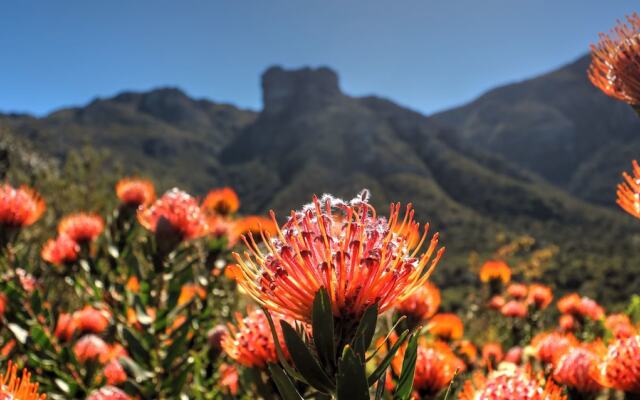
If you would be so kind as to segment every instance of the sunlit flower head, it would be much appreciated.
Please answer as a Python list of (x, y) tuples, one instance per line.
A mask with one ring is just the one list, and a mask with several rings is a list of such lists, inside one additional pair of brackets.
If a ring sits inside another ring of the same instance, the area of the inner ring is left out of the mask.
[(592, 83), (606, 94), (635, 106), (640, 105), (640, 16), (636, 12), (627, 18), (626, 22), (619, 21), (616, 27), (608, 34), (601, 33), (599, 41), (596, 45), (591, 45), (592, 55), (592, 63), (589, 69), (589, 77)]
[(116, 194), (119, 200), (125, 205), (136, 208), (140, 206), (145, 206), (155, 201), (156, 195), (154, 186), (152, 182), (148, 180), (136, 178), (123, 178), (116, 183)]
[(601, 359), (607, 349), (599, 342), (595, 342), (568, 348), (563, 354), (558, 357), (554, 364), (553, 376), (556, 382), (567, 386), (581, 393), (596, 392), (603, 389), (601, 373), (599, 367)]
[(487, 307), (494, 310), (499, 310), (505, 305), (506, 301), (504, 297), (500, 295), (496, 295), (492, 297), (491, 298), (487, 304)]
[(444, 340), (456, 340), (462, 338), (464, 331), (464, 326), (462, 321), (456, 314), (448, 313), (440, 313), (442, 314), (437, 314), (430, 319), (426, 327), (426, 328), (431, 335)]
[(209, 214), (222, 215), (228, 215), (237, 212), (240, 206), (240, 201), (235, 191), (232, 188), (226, 187), (225, 188), (215, 189), (210, 191), (205, 198), (202, 204), (202, 208)]
[(502, 347), (499, 343), (491, 342), (483, 345), (481, 351), (482, 359), (483, 363), (488, 369), (492, 370), (502, 361), (504, 357), (504, 353)]
[(98, 309), (88, 305), (73, 314), (76, 328), (82, 332), (101, 333), (105, 331), (110, 324), (111, 314), (107, 311), (103, 309)]
[(587, 297), (580, 297), (577, 293), (572, 293), (562, 297), (562, 298), (558, 300), (557, 306), (559, 311), (564, 314), (569, 314), (575, 317), (586, 318), (594, 320), (598, 320), (604, 317), (604, 309), (593, 300)]
[(558, 324), (559, 327), (562, 332), (574, 332), (577, 327), (577, 323), (575, 318), (570, 314), (564, 314), (559, 317)]
[(544, 309), (549, 306), (553, 299), (553, 293), (551, 288), (545, 285), (539, 284), (533, 284), (529, 286), (528, 297), (528, 303), (534, 305), (538, 309)]
[(605, 377), (607, 384), (619, 390), (629, 393), (640, 393), (640, 335), (619, 339), (609, 346), (607, 353), (602, 364), (602, 372)]
[(239, 372), (236, 366), (223, 363), (218, 368), (219, 378), (218, 384), (226, 391), (233, 396), (237, 396), (239, 388)]
[(174, 188), (166, 193), (160, 198), (150, 205), (139, 209), (137, 218), (140, 224), (148, 230), (160, 235), (177, 236), (177, 241), (196, 239), (206, 234), (208, 229), (205, 216), (196, 199), (184, 192)]
[(528, 287), (525, 285), (521, 283), (511, 283), (507, 288), (507, 292), (509, 296), (517, 300), (521, 300), (526, 298), (528, 293)]
[(127, 380), (127, 376), (126, 372), (124, 368), (119, 361), (114, 359), (108, 362), (105, 366), (103, 370), (103, 374), (105, 378), (108, 385), (118, 385), (125, 382)]
[(234, 221), (230, 224), (228, 233), (229, 245), (232, 246), (236, 244), (244, 236), (253, 235), (255, 240), (261, 239), (261, 234), (263, 231), (265, 235), (272, 236), (276, 235), (278, 231), (276, 224), (273, 219), (260, 216), (251, 215), (240, 218)]
[(468, 363), (466, 364), (472, 364), (477, 359), (478, 351), (477, 347), (469, 340), (463, 339), (464, 340), (459, 340), (453, 343), (453, 348), (458, 356), (463, 359)]
[(556, 358), (570, 348), (578, 345), (578, 341), (573, 335), (557, 332), (544, 332), (535, 336), (532, 341), (531, 345), (537, 358), (542, 362), (546, 364), (552, 364)]
[(604, 323), (606, 328), (612, 333), (614, 337), (619, 338), (624, 338), (629, 337), (635, 335), (636, 330), (628, 315), (620, 313), (607, 316)]
[(617, 186), (617, 204), (624, 210), (636, 218), (640, 218), (640, 166), (635, 159), (632, 163), (633, 170), (631, 175), (626, 172), (623, 172), (623, 177), (624, 181)]
[(481, 281), (486, 283), (494, 280), (498, 280), (505, 284), (511, 280), (511, 270), (507, 263), (501, 260), (488, 260), (481, 266), (479, 274)]
[[(256, 367), (260, 368), (265, 367), (267, 363), (277, 362), (278, 359), (276, 351), (276, 347), (267, 318), (262, 310), (255, 310), (248, 313), (247, 317), (242, 317), (241, 313), (236, 313), (236, 325), (228, 323), (228, 332), (222, 340), (222, 347), (227, 355), (238, 363), (246, 367)], [(274, 317), (274, 321), (280, 344), (286, 353), (286, 348), (278, 319)]]
[(65, 216), (58, 224), (58, 232), (60, 236), (66, 236), (79, 243), (90, 242), (96, 239), (104, 230), (104, 221), (102, 217), (96, 214), (80, 213)]
[(54, 334), (59, 340), (63, 341), (67, 341), (71, 339), (76, 331), (76, 325), (75, 320), (72, 314), (68, 313), (61, 313), (58, 317), (55, 329)]
[(44, 394), (38, 394), (39, 384), (31, 382), (31, 375), (25, 368), (22, 372), (21, 376), (18, 378), (18, 370), (16, 365), (9, 361), (6, 373), (0, 375), (0, 400), (45, 400), (47, 396)]
[(397, 305), (396, 308), (397, 312), (403, 315), (407, 316), (416, 321), (423, 321), (433, 316), (437, 311), (440, 305), (441, 300), (440, 291), (437, 287), (430, 282), (427, 282), (426, 284), (418, 289), (410, 296)]
[(527, 316), (528, 310), (527, 306), (522, 301), (511, 300), (506, 303), (502, 307), (500, 311), (502, 315), (507, 317), (514, 318), (523, 318)]
[(358, 319), (368, 307), (377, 302), (379, 312), (384, 312), (411, 295), (416, 290), (425, 284), (444, 251), (442, 247), (433, 258), (438, 244), (438, 234), (434, 235), (426, 251), (420, 253), (427, 236), (427, 228), (419, 241), (414, 240), (418, 225), (413, 219), (414, 211), (408, 205), (404, 218), (400, 218), (400, 204), (392, 204), (389, 219), (377, 216), (376, 211), (368, 201), (368, 192), (364, 191), (360, 196), (348, 203), (325, 194), (322, 199), (315, 198), (300, 211), (291, 213), (289, 220), (279, 229), (276, 237), (265, 236), (266, 251), (261, 250), (251, 235), (244, 240), (250, 252), (245, 252), (244, 257), (234, 253), (242, 273), (238, 282), (257, 302), (275, 311), (284, 313), (298, 320), (310, 321), (313, 299), (320, 288), (324, 287), (331, 297), (334, 316), (341, 320)]
[(11, 228), (19, 228), (30, 225), (37, 221), (42, 215), (46, 209), (45, 204), (40, 195), (31, 189), (25, 186), (16, 189), (5, 183), (0, 185), (0, 228), (4, 229)]
[(88, 334), (79, 338), (74, 346), (73, 350), (77, 360), (82, 363), (90, 361), (100, 361), (109, 351), (109, 345), (101, 338), (93, 334)]
[(545, 384), (541, 378), (532, 373), (529, 368), (521, 367), (516, 367), (505, 370), (494, 371), (487, 377), (478, 373), (474, 374), (473, 379), (465, 382), (463, 389), (459, 395), (458, 400), (562, 400), (566, 399), (559, 387), (549, 380)]
[(80, 250), (78, 243), (66, 235), (61, 235), (54, 239), (48, 240), (44, 245), (41, 251), (41, 257), (45, 262), (56, 265), (63, 265), (75, 262), (78, 258)]
[(114, 386), (105, 386), (93, 392), (88, 396), (86, 400), (131, 400), (130, 396), (120, 389)]

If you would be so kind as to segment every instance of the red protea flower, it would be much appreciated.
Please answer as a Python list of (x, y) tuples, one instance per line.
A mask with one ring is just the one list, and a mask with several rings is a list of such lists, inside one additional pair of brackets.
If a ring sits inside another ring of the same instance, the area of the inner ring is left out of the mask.
[(565, 385), (578, 392), (582, 393), (597, 392), (604, 388), (601, 383), (603, 380), (599, 367), (600, 361), (606, 350), (600, 342), (595, 342), (567, 348), (564, 353), (557, 358), (553, 372), (553, 376), (556, 382)]
[(9, 360), (6, 374), (0, 374), (0, 400), (45, 400), (47, 395), (38, 393), (39, 383), (30, 383), (31, 375), (26, 369), (23, 370), (20, 379), (18, 376), (17, 366), (10, 361)]
[(88, 396), (86, 400), (131, 400), (130, 396), (120, 389), (114, 386), (105, 386), (95, 391)]
[(636, 330), (628, 315), (620, 313), (618, 314), (614, 314), (607, 316), (604, 323), (606, 328), (617, 338), (624, 338), (629, 337), (635, 335)]
[(487, 307), (494, 310), (499, 310), (505, 305), (506, 301), (504, 297), (500, 295), (496, 295), (491, 298), (487, 304)]
[(260, 238), (262, 232), (269, 236), (276, 235), (278, 231), (274, 220), (265, 217), (257, 216), (247, 216), (234, 221), (229, 225), (228, 238), (230, 246), (234, 246), (243, 236), (253, 235), (255, 239)]
[(542, 362), (548, 364), (552, 364), (556, 358), (570, 348), (578, 345), (578, 341), (573, 335), (556, 332), (544, 332), (535, 336), (532, 341), (531, 344), (537, 358)]
[(118, 385), (125, 382), (127, 380), (127, 376), (126, 372), (123, 367), (118, 360), (114, 359), (106, 364), (103, 370), (103, 374), (106, 379), (107, 385)]
[(44, 202), (38, 193), (25, 186), (16, 189), (5, 183), (0, 185), (0, 229), (20, 228), (31, 225), (39, 219), (45, 211), (46, 207)]
[(78, 213), (76, 214), (72, 214), (63, 218), (58, 225), (58, 232), (60, 236), (67, 236), (78, 243), (87, 243), (96, 239), (104, 230), (104, 220), (97, 214)]
[(595, 301), (591, 299), (586, 297), (582, 297), (579, 310), (579, 313), (583, 318), (587, 318), (593, 320), (599, 320), (604, 318), (605, 314), (604, 309)]
[(116, 194), (119, 200), (125, 205), (134, 208), (141, 206), (145, 206), (152, 203), (156, 197), (154, 185), (151, 181), (137, 178), (123, 178), (116, 183)]
[(502, 315), (507, 317), (514, 318), (523, 318), (527, 316), (528, 310), (527, 306), (522, 302), (514, 300), (511, 300), (502, 307), (500, 311)]
[(636, 12), (627, 18), (627, 23), (618, 21), (617, 26), (608, 34), (601, 34), (598, 44), (592, 46), (592, 63), (589, 69), (589, 77), (592, 83), (607, 95), (635, 106), (640, 106), (640, 17)]
[(577, 293), (573, 293), (564, 296), (558, 300), (557, 306), (559, 311), (564, 314), (569, 314), (575, 317), (586, 318), (594, 320), (598, 320), (604, 317), (604, 309), (593, 300), (587, 297), (580, 297)]
[(227, 391), (233, 396), (237, 396), (239, 388), (239, 373), (237, 367), (232, 365), (221, 363), (218, 370), (219, 374), (219, 385)]
[(562, 332), (571, 332), (575, 331), (577, 327), (577, 323), (575, 318), (570, 314), (564, 314), (559, 317), (559, 321), (558, 323), (559, 327)]
[(515, 347), (510, 348), (505, 355), (503, 361), (517, 365), (519, 365), (522, 363), (522, 359), (524, 354), (524, 350), (522, 347), (518, 346), (513, 346)]
[(504, 357), (504, 353), (500, 344), (491, 342), (483, 345), (481, 351), (483, 364), (490, 369), (494, 369), (502, 361)]
[(205, 216), (196, 199), (184, 192), (174, 188), (166, 193), (159, 199), (150, 205), (146, 207), (139, 209), (137, 217), (140, 224), (149, 230), (155, 233), (160, 245), (167, 244), (171, 247), (182, 241), (194, 239), (202, 236), (206, 234), (208, 229)]
[(397, 312), (410, 318), (415, 321), (423, 321), (433, 316), (437, 311), (441, 301), (440, 291), (436, 286), (429, 282), (426, 283), (426, 284), (418, 289), (410, 296), (396, 306)]
[(507, 288), (507, 292), (509, 296), (517, 300), (521, 300), (526, 298), (528, 293), (528, 288), (526, 285), (519, 283), (511, 283)]
[(87, 305), (82, 309), (75, 312), (73, 316), (75, 323), (77, 329), (82, 332), (101, 333), (105, 331), (110, 323), (111, 315), (106, 309), (98, 309)]
[(564, 314), (568, 314), (575, 315), (579, 314), (580, 304), (581, 300), (580, 296), (576, 293), (570, 293), (560, 298), (557, 303), (557, 307), (560, 312)]
[(544, 309), (548, 307), (552, 301), (553, 297), (553, 293), (551, 288), (547, 286), (539, 284), (533, 284), (529, 286), (528, 295), (528, 303), (534, 305), (538, 309)]
[(223, 215), (228, 215), (237, 212), (240, 206), (240, 201), (235, 191), (228, 187), (216, 189), (209, 192), (203, 202), (202, 207), (208, 214)]
[(457, 315), (450, 313), (440, 313), (442, 314), (437, 314), (429, 320), (426, 328), (431, 335), (444, 340), (456, 340), (462, 338), (464, 331), (464, 326), (462, 320)]
[[(236, 325), (228, 323), (228, 334), (222, 339), (222, 347), (228, 356), (243, 366), (263, 368), (268, 363), (277, 362), (278, 359), (276, 351), (276, 347), (267, 318), (261, 310), (250, 311), (244, 319), (240, 313), (236, 313)], [(280, 327), (279, 321), (274, 320), (280, 343), (285, 352), (286, 348)]]
[(60, 235), (55, 239), (51, 239), (46, 242), (41, 251), (41, 256), (43, 260), (51, 264), (58, 265), (63, 265), (75, 262), (78, 258), (80, 250), (78, 243), (66, 235)]
[(479, 274), (481, 281), (487, 283), (494, 280), (499, 280), (504, 284), (508, 283), (511, 279), (511, 269), (504, 261), (500, 260), (488, 260), (481, 266)]
[(602, 364), (602, 372), (608, 385), (622, 391), (629, 393), (640, 393), (640, 335), (619, 339), (609, 346), (605, 357)]
[(80, 338), (73, 347), (73, 350), (77, 360), (82, 363), (90, 361), (100, 361), (109, 351), (109, 347), (105, 341), (99, 337), (93, 334), (89, 334)]
[(197, 296), (201, 299), (205, 299), (207, 294), (205, 289), (199, 285), (193, 283), (189, 283), (182, 286), (178, 300), (178, 305), (183, 305), (188, 303)]
[(76, 323), (74, 317), (69, 313), (61, 313), (58, 317), (58, 319), (54, 333), (57, 338), (62, 341), (66, 341), (70, 340), (76, 331)]
[[(392, 204), (389, 219), (378, 217), (374, 208), (368, 202), (368, 194), (365, 190), (357, 199), (347, 202), (326, 195), (320, 200), (316, 198), (299, 212), (294, 212), (275, 238), (265, 235), (266, 253), (259, 249), (251, 234), (245, 241), (250, 252), (243, 257), (236, 253), (234, 255), (242, 271), (239, 283), (258, 303), (298, 320), (310, 321), (313, 299), (319, 289), (324, 287), (331, 297), (334, 317), (347, 320), (358, 319), (369, 306), (377, 302), (379, 312), (384, 312), (409, 296), (424, 285), (445, 249), (440, 249), (434, 259), (430, 262), (438, 244), (438, 234), (434, 235), (426, 252), (419, 254), (427, 235), (427, 228), (419, 241), (414, 240), (418, 225), (413, 219), (413, 211), (409, 205), (404, 218), (400, 218), (400, 204)], [(272, 211), (272, 217), (275, 223), (275, 215)]]
[(617, 204), (624, 210), (636, 218), (640, 218), (640, 166), (636, 160), (632, 161), (633, 171), (633, 177), (626, 172), (623, 172), (624, 181), (617, 186)]
[(473, 379), (465, 382), (463, 389), (459, 395), (458, 400), (563, 400), (567, 398), (562, 394), (562, 390), (549, 379), (544, 385), (539, 377), (532, 373), (530, 368), (513, 368), (502, 371), (495, 371), (490, 374), (488, 378), (479, 373), (473, 374)]

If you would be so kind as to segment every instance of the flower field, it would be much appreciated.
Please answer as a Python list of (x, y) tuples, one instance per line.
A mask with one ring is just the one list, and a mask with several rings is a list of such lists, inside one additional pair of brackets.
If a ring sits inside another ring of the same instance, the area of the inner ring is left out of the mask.
[[(77, 209), (57, 220), (55, 230), (38, 226), (59, 202), (40, 196), (38, 188), (11, 181), (0, 185), (0, 359), (5, 371), (0, 380), (0, 400), (71, 399), (330, 399), (640, 399), (640, 296), (631, 297), (626, 308), (610, 310), (580, 293), (560, 293), (550, 281), (542, 281), (534, 271), (545, 254), (524, 254), (531, 262), (524, 268), (516, 266), (513, 255), (527, 250), (517, 240), (476, 261), (477, 292), (464, 301), (467, 307), (453, 309), (440, 303), (447, 285), (436, 286), (429, 279), (446, 265), (446, 244), (426, 221), (417, 221), (411, 204), (392, 203), (387, 211), (374, 208), (367, 189), (350, 200), (309, 193), (309, 201), (287, 215), (243, 215), (240, 198), (232, 188), (215, 188), (199, 199), (175, 187), (159, 195), (152, 180), (135, 177), (120, 178), (110, 194), (116, 207), (105, 213)], [(640, 104), (640, 17), (634, 14), (593, 47), (593, 64), (587, 75), (604, 93), (638, 108)], [(619, 206), (633, 218), (640, 218), (640, 166), (633, 160), (631, 173), (624, 173), (617, 194)], [(31, 234), (36, 229), (44, 230), (44, 236)]]

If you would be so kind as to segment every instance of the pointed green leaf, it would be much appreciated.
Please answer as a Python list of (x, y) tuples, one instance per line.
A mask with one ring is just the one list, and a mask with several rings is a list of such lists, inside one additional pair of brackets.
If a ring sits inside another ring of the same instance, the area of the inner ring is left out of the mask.
[(283, 400), (302, 400), (303, 398), (298, 392), (288, 376), (285, 373), (282, 368), (275, 364), (269, 364), (268, 367), (272, 378), (277, 387), (280, 394)]
[(388, 374), (382, 374), (382, 375), (379, 380), (378, 378), (375, 396), (375, 400), (381, 400), (384, 393), (385, 386), (387, 375)]
[(409, 334), (409, 330), (405, 330), (400, 336), (396, 342), (391, 348), (375, 370), (368, 378), (368, 385), (372, 386), (385, 372), (399, 348), (406, 340)]
[(357, 327), (352, 344), (357, 354), (364, 360), (366, 351), (371, 344), (376, 328), (378, 313), (378, 304), (376, 303), (366, 309)]
[(417, 357), (417, 348), (418, 334), (414, 334), (409, 340), (403, 361), (402, 369), (394, 395), (394, 399), (407, 400), (410, 398), (413, 387), (414, 376)]
[(360, 358), (349, 345), (346, 345), (343, 354), (338, 363), (337, 390), (337, 399), (342, 400), (370, 400), (366, 376), (365, 367)]
[(323, 286), (316, 294), (314, 299), (312, 315), (312, 327), (314, 343), (319, 356), (322, 363), (329, 366), (333, 370), (335, 363), (334, 321), (333, 317), (331, 300), (326, 289)]
[(295, 379), (303, 382), (308, 383), (289, 363), (283, 352), (273, 319), (267, 309), (263, 307), (261, 307), (268, 321), (274, 342), (278, 359), (288, 374)]

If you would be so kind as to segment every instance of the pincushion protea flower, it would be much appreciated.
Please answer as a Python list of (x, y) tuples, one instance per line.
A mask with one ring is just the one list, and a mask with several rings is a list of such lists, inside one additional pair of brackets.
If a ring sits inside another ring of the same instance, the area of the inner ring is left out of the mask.
[(500, 310), (501, 314), (504, 316), (512, 318), (523, 318), (527, 316), (528, 311), (527, 306), (523, 303), (519, 301), (514, 300), (510, 300), (510, 301), (503, 305)]
[(436, 286), (429, 282), (428, 281), (425, 285), (419, 288), (410, 296), (398, 304), (396, 307), (397, 312), (410, 318), (416, 321), (423, 321), (433, 316), (437, 311), (441, 301), (440, 291)]
[(624, 181), (617, 186), (617, 204), (624, 210), (636, 218), (640, 218), (640, 166), (635, 159), (632, 163), (633, 171), (632, 170), (633, 176), (629, 175), (627, 172), (623, 172)]
[(504, 261), (500, 260), (488, 260), (481, 266), (479, 274), (481, 281), (487, 283), (494, 280), (498, 280), (505, 284), (509, 282), (511, 278), (511, 269)]
[(61, 313), (58, 317), (55, 329), (54, 334), (58, 339), (62, 341), (69, 341), (76, 331), (76, 323), (74, 318), (72, 314), (68, 313)]
[(592, 63), (589, 69), (589, 78), (593, 84), (609, 96), (625, 102), (635, 107), (640, 106), (640, 16), (636, 12), (627, 18), (627, 23), (619, 21), (617, 25), (609, 34), (600, 34), (600, 40), (596, 45), (592, 45)]
[(118, 385), (125, 382), (127, 380), (127, 376), (126, 372), (124, 368), (118, 360), (113, 360), (108, 362), (105, 366), (103, 370), (103, 374), (106, 380), (107, 384), (112, 385)]
[[(229, 357), (245, 367), (256, 367), (260, 368), (265, 367), (267, 363), (277, 362), (278, 359), (275, 342), (266, 316), (262, 310), (256, 310), (249, 312), (244, 319), (240, 313), (235, 313), (236, 325), (228, 323), (228, 332), (222, 340), (222, 348)], [(286, 346), (284, 342), (279, 322), (274, 319), (281, 346), (286, 353)]]
[(237, 396), (239, 388), (239, 373), (237, 367), (233, 365), (222, 363), (219, 367), (218, 371), (219, 375), (219, 380), (218, 384), (227, 391), (233, 396)]
[(462, 338), (464, 331), (464, 326), (462, 320), (457, 315), (450, 313), (441, 313), (436, 315), (430, 319), (426, 327), (426, 328), (430, 334), (444, 340), (456, 340)]
[(629, 393), (640, 393), (640, 335), (627, 338), (619, 339), (608, 347), (608, 351), (602, 363), (602, 372), (608, 385), (622, 391)]
[(465, 382), (463, 389), (459, 395), (458, 400), (562, 400), (566, 399), (559, 387), (549, 380), (544, 384), (539, 377), (532, 373), (529, 367), (516, 367), (502, 371), (493, 371), (488, 378), (479, 373), (474, 374), (472, 379)]
[(19, 228), (30, 225), (37, 221), (45, 211), (46, 207), (44, 202), (38, 193), (25, 186), (15, 189), (7, 183), (0, 185), (0, 227), (4, 229), (11, 228)]
[(501, 344), (493, 342), (483, 344), (481, 351), (482, 359), (482, 363), (490, 370), (494, 369), (504, 358), (504, 353)]
[(509, 296), (517, 300), (521, 300), (527, 297), (528, 291), (528, 287), (525, 285), (521, 283), (511, 283), (507, 288), (507, 292)]
[(628, 315), (624, 314), (618, 313), (606, 317), (604, 324), (607, 329), (612, 333), (614, 337), (619, 338), (624, 338), (632, 336), (635, 334), (636, 330)]
[(66, 235), (61, 235), (54, 239), (48, 240), (44, 245), (41, 251), (41, 258), (48, 263), (56, 265), (63, 265), (75, 262), (78, 258), (80, 251), (80, 247), (77, 242)]
[(562, 297), (562, 298), (558, 300), (557, 307), (560, 312), (564, 314), (568, 314), (574, 316), (574, 317), (587, 318), (594, 320), (598, 320), (604, 317), (604, 309), (593, 300), (587, 297), (580, 297), (577, 293), (572, 293)]
[(109, 325), (111, 317), (111, 315), (106, 309), (98, 309), (91, 306), (85, 306), (82, 310), (76, 311), (73, 315), (75, 326), (79, 331), (84, 332), (101, 333), (105, 331)]
[(491, 298), (487, 304), (487, 307), (494, 310), (499, 310), (505, 305), (506, 301), (504, 297), (500, 295), (496, 295), (492, 297)]
[(96, 239), (101, 234), (104, 229), (104, 221), (101, 216), (95, 214), (81, 213), (77, 213), (66, 216), (62, 219), (58, 225), (58, 232), (60, 236), (67, 236), (71, 239), (79, 243), (90, 242)]
[[(310, 321), (314, 297), (320, 288), (325, 288), (329, 294), (333, 309), (333, 315), (340, 320), (350, 321), (357, 320), (369, 306), (377, 303), (379, 312), (383, 312), (410, 296), (415, 290), (424, 285), (445, 249), (440, 249), (435, 257), (431, 260), (438, 244), (438, 234), (434, 235), (426, 252), (419, 254), (427, 235), (426, 227), (420, 240), (414, 240), (418, 224), (413, 219), (414, 212), (409, 205), (404, 218), (400, 218), (400, 204), (392, 204), (389, 219), (378, 217), (373, 206), (368, 203), (368, 192), (364, 191), (357, 199), (347, 202), (326, 195), (321, 199), (314, 197), (313, 202), (297, 212), (292, 212), (290, 219), (278, 230), (275, 238), (263, 233), (266, 252), (261, 251), (251, 235), (244, 241), (249, 249), (243, 256), (234, 253), (242, 273), (238, 283), (260, 304), (298, 320)], [(271, 212), (272, 217), (275, 224), (275, 214)]]
[(599, 368), (600, 361), (606, 349), (601, 342), (595, 342), (567, 348), (564, 353), (557, 358), (553, 372), (553, 376), (555, 381), (568, 387), (580, 393), (596, 392), (603, 389), (601, 372)]
[(18, 378), (17, 370), (17, 366), (10, 361), (9, 361), (6, 373), (0, 375), (0, 399), (5, 400), (45, 400), (47, 395), (38, 393), (39, 383), (30, 383), (31, 375), (26, 369), (23, 370), (20, 378)]
[(534, 337), (531, 344), (537, 358), (542, 362), (548, 364), (552, 364), (556, 358), (570, 348), (578, 345), (577, 339), (571, 334), (567, 334), (556, 332), (542, 332)]
[(553, 293), (551, 288), (547, 286), (540, 284), (532, 284), (529, 286), (528, 297), (528, 303), (534, 305), (538, 309), (544, 309), (548, 307), (552, 301), (553, 297)]
[(73, 350), (77, 360), (82, 363), (90, 361), (97, 361), (104, 358), (104, 357), (109, 351), (109, 345), (101, 338), (93, 334), (89, 334), (80, 338), (73, 347)]
[(123, 178), (116, 183), (116, 194), (119, 200), (125, 205), (136, 208), (142, 205), (147, 205), (155, 201), (156, 195), (154, 186), (152, 182), (148, 180), (136, 178)]
[(86, 400), (131, 400), (130, 396), (120, 389), (114, 386), (105, 386), (93, 392), (88, 396)]
[(271, 219), (259, 216), (252, 215), (250, 216), (246, 216), (231, 222), (229, 226), (228, 235), (229, 245), (232, 246), (236, 244), (243, 236), (247, 236), (250, 234), (254, 235), (254, 239), (260, 238), (262, 232), (269, 236), (276, 235), (278, 231), (275, 222)]
[(232, 188), (224, 187), (225, 188), (215, 189), (209, 192), (202, 203), (203, 210), (208, 213), (218, 215), (227, 215), (235, 213), (240, 208), (240, 201), (236, 193)]

